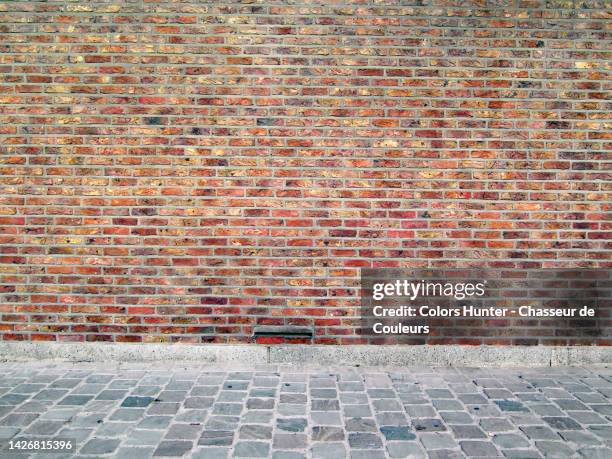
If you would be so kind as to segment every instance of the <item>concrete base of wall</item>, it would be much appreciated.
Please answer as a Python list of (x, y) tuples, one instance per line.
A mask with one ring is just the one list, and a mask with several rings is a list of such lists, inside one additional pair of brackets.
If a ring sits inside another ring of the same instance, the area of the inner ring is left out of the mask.
[(451, 345), (419, 346), (384, 345), (328, 346), (288, 345), (269, 346), (261, 345), (217, 345), (81, 343), (15, 342), (0, 342), (0, 361), (46, 360), (51, 359), (67, 361), (111, 361), (124, 362), (163, 361), (195, 361), (205, 363), (347, 365), (356, 366), (400, 366), (410, 365), (502, 367), (515, 366), (574, 366), (608, 364), (612, 363), (612, 347), (550, 347), (546, 346), (530, 347), (508, 346), (455, 346)]

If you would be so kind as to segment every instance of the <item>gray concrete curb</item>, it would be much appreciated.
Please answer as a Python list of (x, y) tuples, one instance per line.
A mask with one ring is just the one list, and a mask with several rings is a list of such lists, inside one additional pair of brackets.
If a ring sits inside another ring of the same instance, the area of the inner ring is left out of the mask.
[(364, 366), (386, 366), (409, 365), (503, 367), (522, 366), (573, 366), (607, 364), (612, 363), (612, 347), (566, 347), (540, 346), (532, 347), (510, 346), (463, 346), (445, 345), (417, 346), (383, 345), (379, 346), (367, 345), (344, 346), (288, 345), (269, 346), (263, 345), (202, 345), (162, 344), (91, 343), (7, 342), (0, 342), (0, 361), (58, 360), (69, 361), (105, 361), (128, 362), (161, 361), (195, 361), (203, 363), (277, 364), (359, 365)]

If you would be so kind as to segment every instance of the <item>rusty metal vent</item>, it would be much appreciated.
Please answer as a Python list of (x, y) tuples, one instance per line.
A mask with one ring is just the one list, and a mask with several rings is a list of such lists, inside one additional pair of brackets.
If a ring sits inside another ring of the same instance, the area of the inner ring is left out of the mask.
[(253, 337), (272, 337), (295, 338), (308, 338), (312, 339), (314, 336), (314, 330), (308, 327), (298, 326), (256, 326), (253, 330)]

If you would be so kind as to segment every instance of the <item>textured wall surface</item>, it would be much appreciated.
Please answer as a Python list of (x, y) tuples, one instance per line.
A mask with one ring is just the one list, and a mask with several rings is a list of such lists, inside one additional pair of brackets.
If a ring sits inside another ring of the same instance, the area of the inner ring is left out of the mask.
[[(250, 342), (254, 324), (314, 326), (317, 343), (348, 344), (368, 342), (357, 334), (360, 267), (481, 267), (496, 268), (610, 267), (610, 11), (603, 0), (487, 0), (199, 1), (92, 1), (0, 2), (0, 279), (0, 331), (4, 340), (163, 342)], [(524, 339), (483, 322), (478, 329), (501, 330), (464, 341), (441, 337), (436, 341), (523, 345)], [(603, 339), (568, 340), (542, 335), (542, 344), (610, 344)]]

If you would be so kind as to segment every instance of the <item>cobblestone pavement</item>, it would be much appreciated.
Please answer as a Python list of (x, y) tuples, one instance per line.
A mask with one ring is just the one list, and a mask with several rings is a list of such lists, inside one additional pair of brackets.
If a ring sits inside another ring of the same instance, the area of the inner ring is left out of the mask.
[[(210, 459), (225, 458), (321, 459), (438, 458), (540, 458), (545, 457), (612, 458), (612, 368), (487, 369), (469, 368), (382, 368), (278, 366), (248, 367), (216, 367), (187, 363), (109, 364), (38, 362), (0, 364), (0, 436), (5, 449), (9, 439), (73, 439), (77, 446), (73, 453), (35, 455), (31, 457), (110, 457), (135, 459), (156, 456), (181, 456)], [(5, 452), (2, 457), (17, 457), (14, 452)]]

